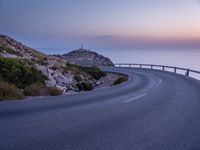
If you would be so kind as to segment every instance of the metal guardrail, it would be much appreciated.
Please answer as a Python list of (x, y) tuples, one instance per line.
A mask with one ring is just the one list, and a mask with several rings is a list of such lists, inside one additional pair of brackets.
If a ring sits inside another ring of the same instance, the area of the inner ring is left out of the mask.
[(156, 66), (158, 70), (159, 67), (162, 71), (166, 71), (167, 67), (169, 69), (173, 69), (173, 72), (176, 73), (177, 73), (178, 69), (179, 70), (185, 71), (185, 75), (189, 77), (190, 75), (190, 73), (195, 73), (200, 75), (200, 71), (193, 70), (179, 67), (169, 66), (162, 65), (148, 64), (136, 64), (122, 63), (118, 63), (114, 64), (115, 66), (116, 67), (127, 67), (140, 68), (149, 67), (145, 69), (155, 69)]

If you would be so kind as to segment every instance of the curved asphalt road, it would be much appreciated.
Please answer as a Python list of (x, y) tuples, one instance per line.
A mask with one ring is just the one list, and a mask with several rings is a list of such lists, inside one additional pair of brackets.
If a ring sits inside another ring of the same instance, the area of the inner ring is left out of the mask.
[(200, 85), (199, 81), (176, 74), (153, 70), (143, 69), (113, 68), (107, 68), (107, 70), (116, 70), (127, 73), (130, 77), (129, 81), (118, 86), (114, 87), (70, 96), (52, 97), (41, 99), (2, 102), (0, 104), (0, 150), (200, 150)]

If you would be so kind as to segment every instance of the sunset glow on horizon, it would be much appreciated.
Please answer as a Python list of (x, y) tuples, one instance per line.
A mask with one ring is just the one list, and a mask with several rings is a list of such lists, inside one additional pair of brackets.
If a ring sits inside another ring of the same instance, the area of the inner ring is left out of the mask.
[(40, 0), (19, 0), (15, 1), (9, 0), (0, 0), (0, 33), (12, 36), (34, 47), (73, 47), (82, 43), (83, 43), (91, 47), (130, 47), (128, 48), (141, 47), (162, 46), (167, 47), (168, 45), (182, 48), (187, 47), (196, 47), (200, 48), (200, 0), (146, 0), (142, 1), (138, 0), (112, 0), (108, 1), (104, 0), (100, 1), (90, 0), (86, 0), (82, 1), (78, 0), (69, 1), (61, 0), (58, 1), (54, 0), (38, 1)]

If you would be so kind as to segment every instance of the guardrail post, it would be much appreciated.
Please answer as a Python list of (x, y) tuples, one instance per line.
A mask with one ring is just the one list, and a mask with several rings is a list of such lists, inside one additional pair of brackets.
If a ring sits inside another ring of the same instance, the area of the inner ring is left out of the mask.
[(174, 70), (174, 73), (177, 73), (177, 68), (175, 66)]
[(188, 76), (189, 76), (189, 74), (190, 70), (188, 68), (185, 75)]
[[(189, 69), (183, 68), (172, 66), (166, 66), (151, 64), (137, 64), (121, 63), (117, 63), (113, 65), (116, 67), (128, 67), (132, 68), (130, 67), (136, 68), (140, 67), (140, 68), (144, 67), (143, 68), (149, 67), (147, 68), (151, 69), (149, 68), (153, 69), (155, 68), (156, 70), (156, 68), (160, 70), (161, 69), (162, 71), (166, 71), (164, 70), (168, 71), (169, 68), (171, 71), (172, 72), (180, 74), (179, 71), (180, 69), (180, 71), (184, 71), (185, 76), (190, 77), (191, 73), (193, 74), (194, 73), (200, 74), (200, 71), (192, 70), (191, 68), (191, 70), (188, 68)], [(198, 78), (197, 78), (195, 79), (200, 79)], [(158, 67), (160, 68), (157, 68)]]

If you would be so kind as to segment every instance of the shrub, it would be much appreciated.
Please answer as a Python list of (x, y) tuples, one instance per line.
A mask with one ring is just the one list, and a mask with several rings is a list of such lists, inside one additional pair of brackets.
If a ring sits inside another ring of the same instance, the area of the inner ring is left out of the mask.
[(46, 59), (44, 55), (38, 52), (34, 51), (32, 51), (32, 55), (35, 59), (36, 58), (41, 61), (45, 61)]
[(119, 76), (113, 83), (113, 85), (117, 85), (127, 81), (128, 80), (128, 76)]
[(40, 64), (43, 65), (48, 65), (49, 64), (48, 61), (41, 61)]
[(9, 48), (5, 48), (0, 46), (0, 51), (4, 51), (3, 50), (8, 53), (11, 54), (17, 55), (18, 56), (22, 56), (20, 57), (24, 56), (19, 52)]
[(27, 96), (44, 96), (48, 95), (48, 93), (46, 89), (46, 86), (40, 83), (34, 83), (28, 86), (24, 89), (24, 94)]
[(66, 64), (66, 65), (64, 69), (64, 70), (67, 74), (69, 70), (74, 73), (79, 73), (80, 71), (78, 68), (78, 66), (73, 64), (67, 63)]
[(22, 89), (26, 87), (26, 86), (36, 82), (43, 83), (45, 83), (45, 80), (48, 78), (45, 76), (39, 71), (34, 68), (29, 66), (28, 64), (21, 60), (8, 58), (4, 58), (0, 57), (0, 78), (4, 81), (15, 84), (18, 88), (22, 88)]
[(106, 73), (105, 73), (98, 68), (99, 67), (93, 66), (91, 67), (81, 67), (80, 69), (82, 70), (93, 77), (93, 78), (97, 80), (101, 78), (102, 77), (106, 76)]
[(20, 99), (24, 98), (24, 96), (22, 92), (13, 84), (8, 83), (6, 82), (0, 81), (0, 102), (1, 100), (12, 99)]
[(86, 82), (81, 82), (83, 83), (77, 83), (76, 85), (80, 91), (91, 91), (93, 88), (91, 84)]
[(74, 79), (78, 82), (82, 81), (82, 79), (80, 75), (81, 74), (76, 74), (75, 76), (74, 74)]
[(28, 86), (24, 89), (24, 94), (27, 96), (45, 96), (49, 95), (53, 96), (62, 95), (63, 93), (63, 91), (58, 88), (54, 87), (47, 87), (46, 85), (39, 83), (35, 83), (33, 84), (32, 84)]
[(51, 67), (52, 70), (56, 70), (60, 68), (59, 64), (55, 64), (52, 66)]
[(73, 64), (67, 63), (66, 66), (65, 70), (68, 71), (66, 70), (71, 70), (75, 75), (75, 73), (80, 74), (82, 74), (86, 76), (90, 76), (92, 79), (96, 79), (97, 80), (101, 78), (102, 77), (106, 76), (106, 73), (105, 73), (99, 69), (99, 68), (95, 66), (89, 67), (81, 66)]
[(54, 87), (47, 87), (47, 90), (51, 96), (56, 96), (64, 94), (63, 93), (63, 91), (58, 88)]

